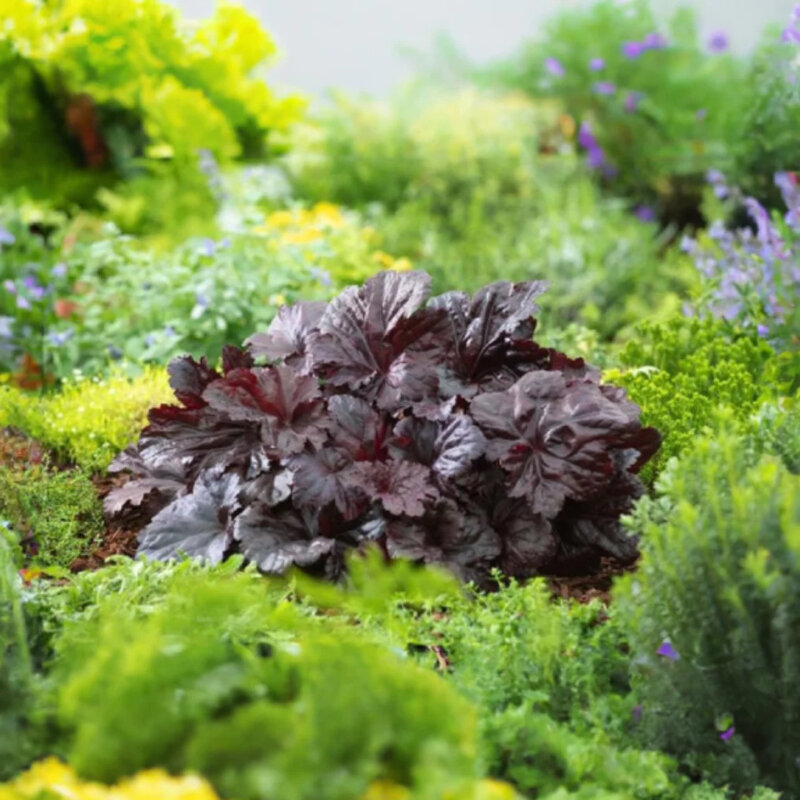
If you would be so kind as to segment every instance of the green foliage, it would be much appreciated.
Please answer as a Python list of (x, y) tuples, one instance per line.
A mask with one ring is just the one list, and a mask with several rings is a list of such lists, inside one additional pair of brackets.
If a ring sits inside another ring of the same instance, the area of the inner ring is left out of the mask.
[(224, 576), (181, 574), (171, 580), (167, 594), (155, 608), (132, 609), (124, 594), (102, 600), (96, 614), (69, 624), (57, 644), (55, 681), (60, 719), (66, 730), (70, 760), (82, 775), (108, 780), (149, 765), (162, 764), (171, 770), (200, 769), (225, 793), (244, 798), (351, 798), (360, 795), (373, 780), (385, 779), (420, 790), (420, 797), (434, 797), (435, 781), (469, 779), (474, 773), (474, 718), (469, 705), (433, 675), (341, 625), (325, 630), (272, 595), (265, 581), (252, 573)]
[[(794, 796), (798, 790), (797, 752), (800, 699), (796, 678), (800, 654), (800, 570), (800, 479), (773, 456), (761, 454), (771, 438), (759, 432), (746, 438), (719, 431), (714, 438), (699, 439), (665, 470), (657, 487), (663, 496), (658, 500), (643, 500), (631, 525), (641, 536), (643, 555), (638, 572), (627, 578), (618, 593), (617, 604), (628, 631), (633, 658), (635, 687), (643, 705), (642, 736), (648, 744), (678, 755), (688, 768), (745, 790), (760, 780)], [(669, 641), (680, 658), (672, 659), (656, 654), (663, 641)]]
[[(539, 38), (523, 45), (517, 55), (479, 75), (482, 81), (522, 90), (534, 98), (557, 98), (576, 121), (589, 124), (606, 159), (596, 170), (618, 194), (624, 194), (656, 207), (661, 217), (681, 222), (695, 221), (705, 172), (710, 166), (724, 167), (730, 159), (732, 145), (738, 145), (741, 113), (747, 97), (743, 91), (720, 91), (720, 86), (741, 86), (746, 68), (731, 55), (708, 52), (698, 41), (695, 19), (687, 9), (676, 13), (666, 33), (660, 33), (658, 21), (647, 0), (637, 0), (621, 5), (613, 0), (600, 0), (561, 11), (547, 22)], [(547, 69), (548, 59), (556, 59), (564, 74), (553, 74)], [(615, 88), (609, 95), (597, 90), (598, 83), (610, 84)], [(592, 59), (602, 59), (603, 66), (595, 71), (589, 66)], [(642, 46), (626, 55), (624, 48), (629, 43)]]
[(172, 394), (169, 388), (166, 374), (163, 370), (146, 369), (135, 379), (116, 373), (107, 378), (79, 379), (65, 383), (56, 394), (35, 395), (7, 387), (0, 387), (0, 427), (13, 427), (41, 443), (62, 459), (76, 464), (86, 471), (103, 471), (116, 455), (135, 440), (146, 420), (148, 410), (170, 399)]
[(68, 567), (76, 558), (84, 553), (103, 529), (102, 508), (93, 485), (86, 475), (79, 471), (58, 471), (39, 465), (19, 472), (0, 466), (0, 517), (9, 521), (26, 546), (35, 565)]
[(21, 600), (21, 580), (17, 570), (21, 562), (18, 544), (8, 530), (0, 509), (0, 780), (9, 778), (25, 764), (30, 755), (30, 741), (25, 725), (26, 707), (31, 698), (32, 665), (27, 640)]
[[(643, 424), (655, 426), (664, 436), (660, 450), (643, 469), (643, 479), (652, 482), (670, 458), (692, 448), (697, 438), (706, 430), (720, 430), (731, 423), (742, 427), (763, 401), (779, 393), (780, 363), (771, 348), (753, 334), (730, 332), (722, 322), (675, 317), (663, 324), (642, 323), (618, 355), (622, 368), (607, 370), (603, 375), (607, 381), (626, 388), (632, 400), (641, 406)], [(732, 416), (724, 417), (724, 424), (719, 422), (721, 408), (730, 409)]]
[[(298, 118), (302, 103), (298, 97), (277, 98), (257, 74), (275, 56), (276, 46), (254, 17), (230, 3), (221, 3), (212, 17), (190, 27), (161, 0), (121, 0), (110, 5), (102, 0), (62, 0), (44, 4), (28, 0), (3, 0), (0, 11), (5, 23), (0, 40), (0, 128), (0, 159), (13, 167), (3, 171), (2, 185), (5, 190), (19, 188), (62, 205), (76, 202), (87, 205), (108, 201), (97, 189), (110, 189), (120, 180), (166, 179), (164, 185), (194, 183), (200, 176), (197, 154), (201, 148), (223, 162), (240, 156), (259, 157), (278, 144), (273, 138)], [(185, 194), (183, 208), (208, 217), (213, 208), (213, 198), (202, 190)], [(132, 228), (140, 229), (164, 218), (153, 218), (150, 207), (139, 204), (140, 217), (128, 216)], [(136, 192), (124, 187), (120, 192), (133, 202)]]

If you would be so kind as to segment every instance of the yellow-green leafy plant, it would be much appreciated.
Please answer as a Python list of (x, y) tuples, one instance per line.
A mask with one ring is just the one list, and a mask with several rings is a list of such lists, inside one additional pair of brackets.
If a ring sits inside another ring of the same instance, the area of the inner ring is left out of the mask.
[[(262, 157), (278, 147), (276, 137), (298, 118), (303, 103), (297, 96), (279, 97), (263, 82), (262, 71), (275, 57), (275, 43), (254, 17), (233, 3), (221, 2), (213, 16), (194, 25), (183, 20), (177, 12), (161, 0), (57, 0), (43, 4), (32, 0), (0, 0), (0, 67), (0, 158), (12, 168), (3, 171), (3, 189), (23, 188), (65, 202), (102, 203), (115, 208), (115, 196), (127, 197), (134, 205), (125, 207), (131, 224), (151, 222), (152, 183), (192, 187), (196, 206), (213, 206), (211, 188), (204, 186), (203, 169), (212, 169), (208, 159), (224, 164), (237, 157)], [(121, 179), (134, 181), (133, 189), (116, 187)], [(137, 203), (136, 196), (143, 193), (150, 200)]]
[(146, 420), (148, 408), (166, 401), (171, 396), (165, 371), (153, 368), (145, 370), (139, 377), (131, 378), (118, 374), (105, 378), (83, 378), (67, 382), (56, 394), (35, 395), (8, 387), (0, 388), (0, 427), (12, 427), (39, 441), (59, 457), (92, 471), (104, 470), (119, 450), (132, 442)]

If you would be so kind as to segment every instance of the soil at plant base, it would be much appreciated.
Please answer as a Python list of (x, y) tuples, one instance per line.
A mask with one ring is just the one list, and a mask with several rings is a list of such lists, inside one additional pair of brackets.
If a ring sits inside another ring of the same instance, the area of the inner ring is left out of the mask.
[[(570, 563), (564, 564), (560, 574), (545, 576), (555, 597), (586, 603), (597, 599), (609, 604), (611, 587), (615, 576), (635, 570), (636, 563), (624, 563), (613, 558), (578, 558)], [(142, 526), (133, 513), (129, 518), (123, 518), (123, 525), (107, 526), (100, 539), (86, 554), (76, 559), (70, 566), (72, 572), (101, 569), (110, 557), (118, 555), (135, 556), (137, 547), (137, 532)], [(56, 469), (70, 469), (71, 465), (49, 458), (44, 448), (37, 442), (12, 429), (0, 429), (0, 465), (13, 469), (21, 469), (46, 462)], [(114, 475), (97, 475), (91, 478), (101, 502), (111, 490), (125, 484), (131, 478), (124, 474)]]

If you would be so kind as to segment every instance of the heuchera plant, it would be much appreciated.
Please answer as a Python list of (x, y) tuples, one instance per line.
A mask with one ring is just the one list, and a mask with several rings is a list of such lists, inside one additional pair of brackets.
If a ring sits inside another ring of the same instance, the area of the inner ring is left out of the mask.
[(386, 272), (345, 291), (329, 303), (306, 302), (283, 308), (265, 333), (251, 337), (246, 352), (229, 346), (223, 353), (221, 373), (186, 356), (173, 360), (168, 371), (179, 404), (154, 408), (138, 443), (120, 455), (111, 469), (132, 472), (132, 480), (107, 496), (106, 509), (111, 516), (135, 511), (150, 521), (140, 533), (139, 552), (162, 560), (184, 553), (216, 563), (232, 552), (240, 552), (266, 572), (282, 572), (293, 564), (337, 577), (346, 550), (374, 542), (389, 556), (444, 563), (466, 579), (482, 580), (494, 566), (516, 577), (539, 573), (576, 554), (632, 559), (637, 546), (620, 528), (619, 519), (643, 490), (636, 474), (660, 444), (658, 431), (640, 426), (638, 409), (618, 387), (600, 384), (597, 370), (533, 341), (535, 302), (546, 286), (540, 282), (488, 284), (472, 297), (457, 291), (429, 299), (430, 277), (422, 272)]

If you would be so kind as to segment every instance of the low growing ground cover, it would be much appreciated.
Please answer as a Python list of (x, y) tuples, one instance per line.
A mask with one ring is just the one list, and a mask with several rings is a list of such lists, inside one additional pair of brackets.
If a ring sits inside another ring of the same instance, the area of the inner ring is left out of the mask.
[(255, 69), (274, 53), (271, 39), (249, 15), (229, 3), (192, 28), (158, 0), (125, 0), (113, 16), (101, 2), (0, 2), (0, 153), (22, 153), (38, 142), (37, 160), (0, 166), (0, 602), (0, 800), (178, 798), (240, 800), (786, 800), (800, 796), (797, 671), (800, 657), (800, 359), (797, 300), (800, 290), (800, 199), (795, 158), (800, 10), (752, 56), (732, 56), (723, 31), (703, 43), (685, 12), (662, 30), (644, 0), (565, 11), (514, 57), (487, 70), (450, 60), (459, 88), (422, 81), (385, 100), (336, 99), (303, 115), (298, 97), (281, 98)]

